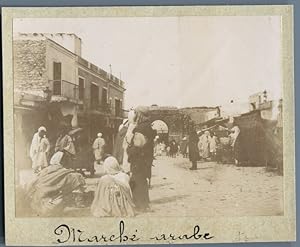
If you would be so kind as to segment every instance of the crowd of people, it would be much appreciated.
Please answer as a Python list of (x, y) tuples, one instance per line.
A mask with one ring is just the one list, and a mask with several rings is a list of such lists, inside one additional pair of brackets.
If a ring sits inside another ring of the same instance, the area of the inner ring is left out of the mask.
[(98, 133), (96, 138), (90, 147), (93, 151), (94, 165), (102, 167), (103, 173), (97, 182), (97, 186), (91, 200), (90, 205), (86, 205), (88, 200), (84, 199), (88, 192), (84, 177), (84, 173), (79, 172), (72, 166), (73, 160), (76, 155), (77, 150), (76, 145), (76, 134), (70, 132), (68, 128), (64, 126), (60, 129), (54, 148), (53, 154), (50, 158), (50, 143), (47, 137), (47, 130), (42, 125), (34, 135), (30, 149), (30, 156), (32, 160), (32, 167), (33, 171), (36, 175), (34, 180), (27, 184), (25, 190), (25, 197), (29, 204), (32, 211), (37, 215), (46, 216), (63, 214), (64, 209), (71, 203), (76, 207), (90, 207), (91, 214), (96, 217), (115, 216), (132, 216), (138, 213), (151, 210), (150, 208), (149, 189), (151, 177), (151, 169), (154, 156), (154, 141), (156, 134), (146, 114), (140, 110), (136, 109), (129, 112), (128, 119), (125, 119), (119, 128), (112, 153), (107, 153), (105, 149), (105, 141), (101, 133)]
[(197, 170), (197, 161), (215, 161), (219, 163), (222, 161), (221, 156), (224, 150), (226, 149), (225, 146), (229, 147), (229, 152), (232, 160), (237, 166), (239, 163), (239, 138), (240, 130), (238, 126), (234, 126), (233, 128), (229, 129), (224, 127), (223, 130), (227, 131), (228, 135), (226, 137), (220, 138), (217, 135), (213, 130), (209, 131), (210, 130), (204, 130), (196, 132), (195, 130), (190, 133), (188, 147), (189, 158), (192, 164), (191, 170)]
[[(46, 216), (63, 214), (64, 208), (71, 205), (77, 207), (90, 207), (91, 214), (96, 217), (115, 216), (133, 216), (138, 213), (150, 211), (149, 189), (151, 181), (151, 171), (155, 157), (165, 155), (174, 158), (181, 154), (185, 158), (189, 158), (192, 164), (191, 170), (197, 169), (197, 162), (212, 160), (218, 161), (218, 157), (221, 141), (212, 130), (193, 131), (188, 136), (184, 136), (180, 142), (173, 141), (163, 141), (153, 128), (147, 113), (137, 108), (129, 112), (128, 116), (119, 127), (112, 153), (108, 153), (105, 149), (106, 143), (102, 133), (98, 133), (90, 148), (93, 152), (93, 165), (102, 167), (103, 173), (97, 182), (97, 187), (90, 201), (85, 198), (88, 193), (83, 172), (77, 172), (72, 163), (78, 151), (76, 143), (76, 131), (71, 131), (65, 125), (60, 129), (50, 158), (51, 145), (47, 137), (47, 130), (42, 125), (34, 135), (30, 149), (30, 156), (32, 160), (32, 168), (37, 177), (26, 186), (26, 198), (35, 214)], [(239, 127), (235, 126), (228, 130), (233, 156), (238, 146), (238, 137), (240, 132)]]
[(166, 156), (174, 158), (180, 155), (185, 158), (189, 158), (192, 164), (191, 170), (197, 170), (197, 161), (211, 161), (222, 162), (221, 158), (222, 154), (226, 148), (226, 143), (229, 148), (231, 159), (237, 166), (239, 162), (238, 154), (239, 150), (239, 136), (240, 130), (238, 126), (234, 126), (234, 127), (230, 129), (223, 127), (223, 131), (228, 132), (227, 136), (221, 138), (215, 133), (213, 129), (196, 131), (191, 132), (189, 136), (184, 136), (180, 142), (176, 142), (175, 140), (172, 140), (167, 144), (158, 137), (157, 135), (154, 141), (154, 155), (159, 156), (166, 155)]

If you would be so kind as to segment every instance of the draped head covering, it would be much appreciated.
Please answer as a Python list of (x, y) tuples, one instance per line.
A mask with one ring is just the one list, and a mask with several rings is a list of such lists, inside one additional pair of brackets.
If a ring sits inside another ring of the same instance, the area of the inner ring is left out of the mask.
[(39, 127), (38, 132), (45, 131), (46, 133), (46, 128), (44, 126), (40, 126), (42, 127)]
[(50, 161), (50, 165), (61, 165), (61, 161), (63, 157), (64, 153), (60, 151), (57, 152), (52, 156)]
[(105, 159), (103, 164), (104, 172), (109, 175), (113, 175), (117, 174), (122, 171), (120, 166), (116, 158), (112, 156), (109, 156), (109, 157)]
[(132, 109), (131, 109), (128, 114), (128, 119), (129, 123), (134, 123), (135, 121), (135, 116), (136, 118), (135, 113), (136, 112)]

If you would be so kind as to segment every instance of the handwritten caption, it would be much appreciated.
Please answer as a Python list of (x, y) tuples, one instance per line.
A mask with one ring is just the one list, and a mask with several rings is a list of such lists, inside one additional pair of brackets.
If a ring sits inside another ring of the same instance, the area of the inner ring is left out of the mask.
[[(56, 239), (56, 243), (60, 244), (69, 243), (97, 243), (101, 242), (105, 243), (112, 242), (125, 243), (138, 241), (142, 239), (142, 233), (135, 229), (132, 234), (125, 230), (125, 224), (122, 219), (119, 223), (119, 231), (115, 234), (107, 234), (109, 235), (102, 234), (98, 234), (94, 235), (87, 232), (81, 229), (77, 229), (66, 224), (62, 224), (55, 228), (54, 232)], [(169, 242), (179, 240), (208, 240), (214, 238), (209, 232), (205, 232), (201, 233), (199, 225), (195, 225), (190, 233), (183, 233), (179, 234), (171, 233), (160, 233), (156, 235), (149, 237), (149, 240), (153, 241), (162, 242)]]

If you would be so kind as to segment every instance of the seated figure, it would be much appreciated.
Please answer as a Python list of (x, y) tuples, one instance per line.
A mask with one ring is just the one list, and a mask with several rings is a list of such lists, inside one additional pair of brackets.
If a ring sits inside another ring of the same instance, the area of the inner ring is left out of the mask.
[(133, 216), (135, 215), (130, 186), (129, 185), (129, 176), (123, 172), (118, 162), (115, 157), (109, 156), (111, 157), (106, 158), (103, 165), (104, 171), (106, 175), (102, 176), (99, 181), (96, 189), (94, 199), (91, 206), (91, 212), (93, 216), (98, 217), (118, 217)]
[(38, 174), (36, 179), (30, 183), (27, 187), (26, 193), (26, 197), (35, 216), (57, 216), (62, 215), (64, 209), (67, 205), (69, 196), (75, 191), (84, 191), (85, 181), (83, 176), (72, 169), (68, 169), (63, 167), (64, 157), (64, 153), (59, 151), (54, 154), (50, 162), (50, 166), (46, 167)]

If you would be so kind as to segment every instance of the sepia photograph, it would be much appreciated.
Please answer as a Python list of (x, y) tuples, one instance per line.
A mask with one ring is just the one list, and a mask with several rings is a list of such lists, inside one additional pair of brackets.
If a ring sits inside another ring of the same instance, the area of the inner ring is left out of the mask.
[(19, 219), (67, 219), (78, 218), (78, 222), (87, 219), (140, 219), (186, 217), (228, 217), (232, 218), (269, 216), (280, 217), (287, 215), (285, 204), (285, 193), (286, 165), (284, 151), (289, 149), (284, 140), (284, 112), (288, 106), (284, 93), (286, 80), (284, 74), (283, 21), (280, 15), (213, 15), (152, 16), (30, 17), (12, 18), (12, 46), (13, 132), (13, 170), (14, 210), (14, 218)]

